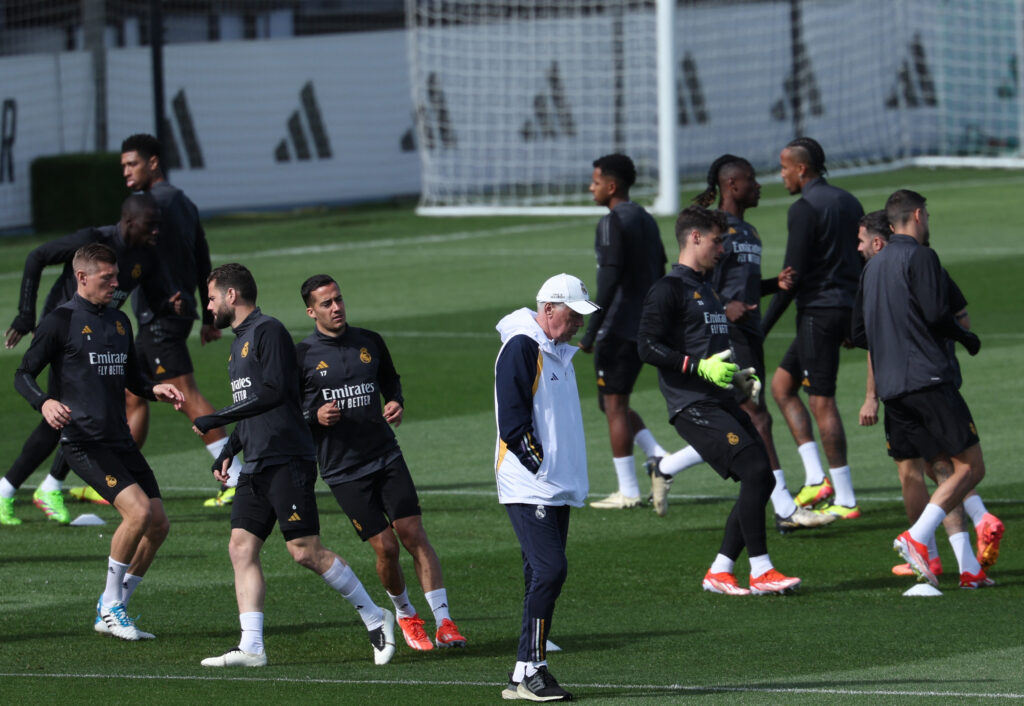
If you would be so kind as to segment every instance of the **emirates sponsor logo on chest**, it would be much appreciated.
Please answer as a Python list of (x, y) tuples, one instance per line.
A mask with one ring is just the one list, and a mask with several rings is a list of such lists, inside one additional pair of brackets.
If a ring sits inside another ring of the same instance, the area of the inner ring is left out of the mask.
[(103, 376), (116, 376), (125, 374), (125, 365), (127, 361), (127, 353), (119, 352), (103, 353), (89, 352), (88, 356), (90, 364), (98, 375)]
[(375, 381), (352, 385), (346, 385), (336, 388), (325, 388), (320, 391), (325, 402), (334, 402), (339, 409), (354, 409), (370, 405), (373, 395), (377, 393)]

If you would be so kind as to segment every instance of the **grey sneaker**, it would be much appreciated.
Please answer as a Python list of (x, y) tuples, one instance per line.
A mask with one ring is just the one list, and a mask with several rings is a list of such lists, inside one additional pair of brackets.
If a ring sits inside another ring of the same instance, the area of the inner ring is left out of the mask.
[(805, 508), (798, 506), (794, 512), (788, 517), (784, 518), (776, 514), (775, 519), (776, 528), (782, 535), (799, 529), (822, 527), (836, 520), (837, 516), (826, 512)]
[(573, 697), (571, 693), (564, 690), (550, 673), (545, 666), (540, 666), (532, 676), (524, 678), (517, 687), (517, 693), (520, 698), (532, 701), (571, 701)]
[(651, 501), (656, 514), (661, 517), (665, 516), (667, 512), (668, 502), (668, 493), (675, 476), (670, 476), (660, 472), (659, 468), (662, 457), (652, 456), (645, 461), (645, 469), (650, 479), (651, 485)]
[(512, 673), (508, 673), (508, 682), (504, 689), (502, 690), (501, 695), (504, 700), (516, 700), (520, 699), (517, 690), (519, 682), (514, 681)]

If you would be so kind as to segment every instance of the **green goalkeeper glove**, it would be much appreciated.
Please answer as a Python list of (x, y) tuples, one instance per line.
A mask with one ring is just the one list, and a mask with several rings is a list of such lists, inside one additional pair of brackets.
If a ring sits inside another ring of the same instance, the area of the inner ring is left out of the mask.
[(699, 361), (697, 368), (697, 374), (717, 386), (727, 389), (732, 389), (731, 382), (735, 374), (739, 369), (737, 365), (728, 361), (731, 356), (731, 350), (726, 350)]
[(762, 388), (762, 383), (759, 378), (755, 373), (755, 368), (750, 367), (738, 371), (734, 376), (733, 381), (736, 387), (743, 391), (746, 396), (753, 401), (755, 405), (759, 404), (759, 399)]

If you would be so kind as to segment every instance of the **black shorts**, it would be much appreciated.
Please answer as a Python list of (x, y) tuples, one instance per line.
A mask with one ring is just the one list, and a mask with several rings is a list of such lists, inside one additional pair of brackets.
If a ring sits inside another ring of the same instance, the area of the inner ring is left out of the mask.
[[(738, 365), (741, 370), (751, 367), (755, 368), (755, 373), (762, 382), (762, 386), (766, 385), (763, 338), (734, 326), (730, 326), (730, 341), (733, 354), (732, 361)], [(738, 403), (742, 403), (750, 398), (738, 387), (734, 387), (734, 395)]]
[(240, 475), (231, 511), (231, 527), (243, 529), (265, 541), (272, 531), (276, 519), (286, 541), (308, 536), (320, 535), (319, 519), (314, 490), (317, 474), (315, 460), (293, 459), (281, 465), (265, 467), (255, 473), (244, 473)]
[(194, 369), (187, 346), (187, 341), (194, 323), (193, 320), (177, 318), (160, 318), (140, 327), (135, 341), (136, 351), (143, 374), (153, 380), (162, 381), (192, 373)]
[(953, 456), (980, 442), (979, 437), (968, 406), (952, 383), (946, 383), (915, 392), (885, 402), (884, 423), (888, 454), (896, 460), (920, 458), (929, 461), (942, 454)]
[(136, 445), (113, 447), (108, 445), (65, 442), (63, 446), (64, 456), (72, 470), (84, 481), (99, 493), (103, 498), (112, 503), (117, 495), (125, 488), (132, 484), (137, 484), (149, 498), (157, 499), (162, 497), (154, 473)]
[(808, 394), (827, 397), (835, 397), (840, 352), (843, 342), (850, 338), (851, 310), (844, 308), (809, 308), (797, 313), (797, 335), (779, 365), (797, 380)]
[(739, 477), (732, 472), (733, 461), (740, 452), (752, 445), (759, 444), (763, 449), (763, 441), (746, 412), (733, 399), (698, 402), (685, 408), (673, 418), (672, 422), (680, 436), (697, 450), (702, 459), (724, 478), (738, 481)]
[(609, 334), (595, 344), (594, 360), (598, 393), (630, 395), (643, 365), (638, 353), (636, 341)]
[(416, 490), (403, 456), (399, 457), (382, 469), (371, 474), (333, 486), (331, 490), (340, 506), (348, 517), (361, 540), (365, 541), (385, 530), (396, 520), (422, 514)]

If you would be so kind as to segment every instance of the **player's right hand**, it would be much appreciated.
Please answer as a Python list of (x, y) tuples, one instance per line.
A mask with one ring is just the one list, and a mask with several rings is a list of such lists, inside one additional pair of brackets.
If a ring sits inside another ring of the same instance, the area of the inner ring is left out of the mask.
[(866, 397), (859, 414), (859, 424), (862, 426), (872, 426), (878, 422), (878, 418), (877, 414), (879, 406), (878, 398), (873, 397)]
[(54, 429), (59, 430), (71, 422), (71, 409), (59, 401), (52, 399), (48, 399), (43, 404), (41, 408), (42, 415), (48, 424)]
[(214, 326), (207, 324), (201, 325), (200, 334), (200, 339), (201, 345), (221, 339), (222, 331)]
[(971, 357), (975, 356), (980, 351), (981, 345), (980, 339), (975, 333), (966, 330), (960, 339), (960, 340)]
[(340, 421), (341, 417), (341, 412), (334, 402), (328, 402), (321, 406), (317, 411), (317, 421), (323, 426), (332, 426)]
[(739, 369), (737, 364), (728, 361), (731, 356), (731, 350), (726, 350), (699, 361), (697, 371), (700, 376), (717, 386), (727, 389), (732, 389), (731, 383), (734, 376)]
[(229, 478), (228, 468), (229, 469), (233, 459), (229, 457), (224, 459), (219, 458), (215, 460), (211, 470), (212, 470), (215, 479), (224, 484)]
[(10, 349), (14, 348), (23, 337), (25, 334), (12, 327), (5, 332), (5, 348)]
[(751, 304), (749, 305), (742, 301), (738, 300), (731, 300), (725, 307), (725, 313), (729, 322), (733, 323), (737, 322), (746, 317), (749, 312), (758, 308), (758, 304)]

